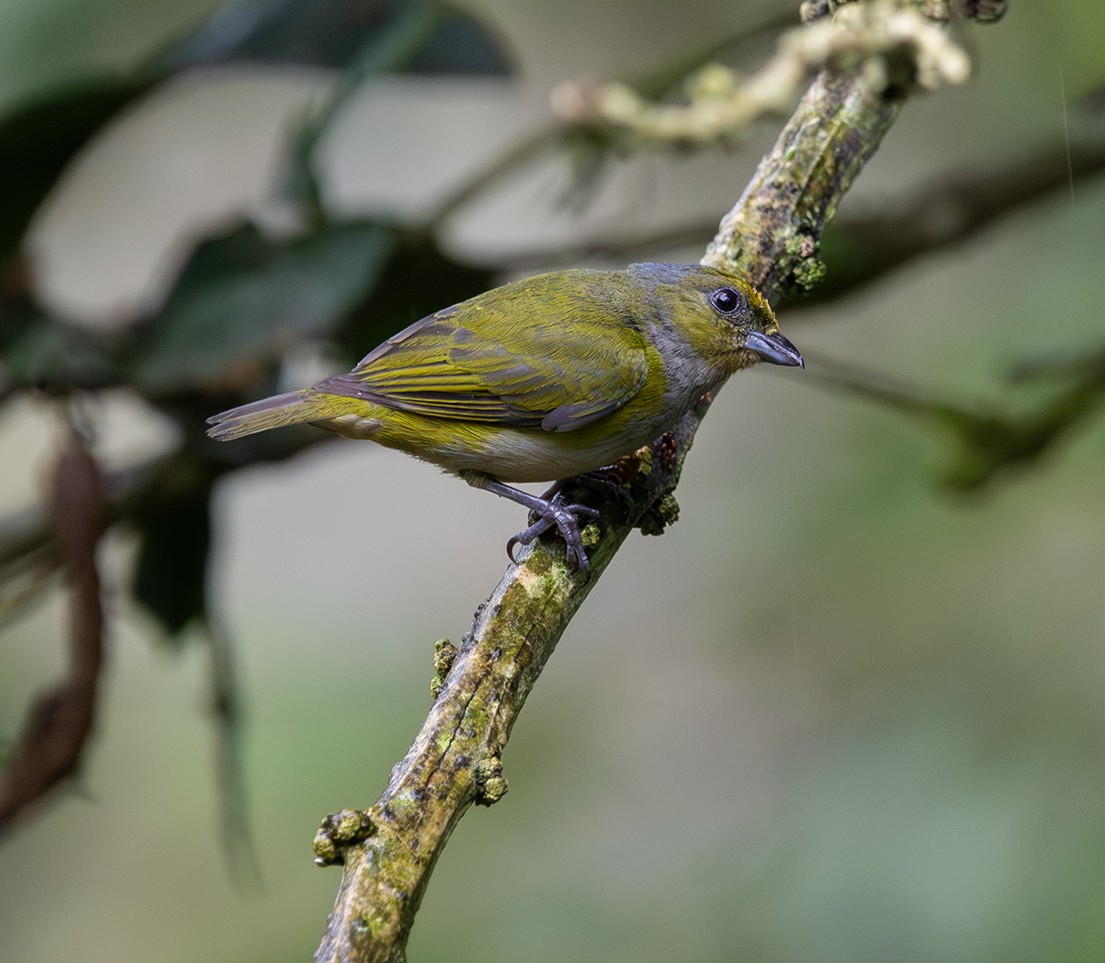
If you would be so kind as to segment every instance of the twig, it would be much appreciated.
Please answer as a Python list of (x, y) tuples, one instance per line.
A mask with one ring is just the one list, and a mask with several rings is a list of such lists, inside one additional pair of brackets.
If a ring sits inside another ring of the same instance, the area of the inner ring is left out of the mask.
[(209, 617), (205, 629), (210, 652), (210, 680), (211, 706), (215, 727), (215, 755), (217, 780), (220, 799), (221, 837), (230, 867), (238, 884), (244, 888), (255, 888), (261, 883), (260, 862), (248, 815), (248, 796), (241, 757), (244, 716), (239, 688), (236, 683), (233, 645), (215, 621)]
[[(1101, 408), (1105, 398), (1105, 370), (1101, 355), (1080, 359), (1081, 363), (1061, 373), (1069, 382), (1043, 401), (1015, 408), (1008, 400), (988, 403), (954, 400), (843, 361), (812, 358), (807, 351), (806, 357), (811, 369), (809, 382), (868, 398), (933, 425), (955, 445), (939, 475), (943, 487), (961, 493), (979, 492), (1013, 469), (1030, 466), (1054, 450), (1057, 444)], [(1026, 373), (1014, 371), (1011, 380), (1019, 380)]]

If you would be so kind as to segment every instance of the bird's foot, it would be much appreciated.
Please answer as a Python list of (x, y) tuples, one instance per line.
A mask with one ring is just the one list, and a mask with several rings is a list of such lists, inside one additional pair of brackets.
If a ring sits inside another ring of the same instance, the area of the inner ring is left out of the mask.
[(566, 543), (566, 562), (570, 568), (589, 573), (589, 561), (583, 546), (580, 522), (599, 518), (600, 512), (590, 506), (568, 502), (562, 488), (568, 485), (554, 485), (544, 497), (530, 494), (507, 485), (490, 476), (474, 471), (459, 472), (463, 479), (474, 487), (490, 491), (530, 509), (532, 523), (508, 541), (507, 552), (512, 562), (518, 563), (514, 556), (514, 548), (518, 545), (528, 545), (541, 535), (555, 527)]
[(558, 495), (565, 495), (574, 487), (582, 487), (597, 495), (604, 500), (616, 502), (619, 509), (624, 510), (631, 505), (632, 499), (616, 466), (610, 466), (605, 468), (583, 473), (556, 482), (541, 495), (544, 500), (552, 500)]
[(583, 545), (580, 521), (597, 519), (600, 514), (598, 510), (579, 503), (565, 504), (562, 493), (556, 491), (551, 498), (537, 500), (541, 503), (531, 506), (535, 521), (525, 529), (514, 536), (507, 543), (507, 554), (515, 564), (514, 550), (517, 545), (528, 545), (541, 535), (555, 527), (566, 543), (566, 561), (569, 568), (581, 570), (585, 574), (589, 572), (589, 561)]

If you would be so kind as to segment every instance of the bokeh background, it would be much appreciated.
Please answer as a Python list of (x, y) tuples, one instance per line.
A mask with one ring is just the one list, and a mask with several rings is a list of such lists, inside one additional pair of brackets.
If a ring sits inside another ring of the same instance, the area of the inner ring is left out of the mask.
[[(573, 623), (520, 718), (504, 760), (510, 794), (463, 819), (436, 870), (410, 942), (412, 960), (491, 961), (1105, 960), (1105, 513), (1105, 419), (1091, 417), (1038, 461), (965, 496), (939, 485), (953, 450), (928, 423), (863, 397), (830, 391), (811, 372), (751, 371), (722, 391), (698, 438), (678, 492), (683, 517), (662, 539), (632, 537)], [(339, 874), (311, 866), (310, 838), (324, 813), (373, 801), (427, 711), (434, 639), (459, 638), (504, 567), (503, 542), (521, 523), (517, 509), (395, 453), (338, 440), (289, 461), (240, 470), (218, 486), (212, 611), (232, 647), (247, 714), (241, 742), (247, 809), (261, 881), (240, 883), (225, 850), (209, 700), (210, 651), (198, 632), (174, 641), (129, 595), (138, 537), (118, 530), (101, 549), (111, 627), (100, 719), (79, 780), (7, 837), (0, 852), (0, 956), (5, 960), (303, 960), (315, 949)], [(151, 90), (83, 150), (33, 224), (31, 244), (42, 303), (92, 328), (118, 327), (162, 298), (189, 242), (246, 214), (279, 226), (286, 212), (275, 195), (289, 128), (335, 83), (333, 70), (270, 65), (199, 68)], [(493, 29), (518, 68), (511, 78), (381, 76), (362, 86), (320, 146), (320, 172), (335, 210), (418, 219), (436, 199), (549, 115), (548, 93), (561, 79), (630, 76), (791, 11), (791, 2), (484, 0), (465, 5)], [(844, 359), (967, 404), (1009, 401), (1007, 371), (1024, 360), (1075, 357), (1102, 347), (1105, 180), (1081, 180), (831, 306), (784, 311), (782, 329), (811, 357)], [(1060, 137), (1081, 96), (1105, 82), (1105, 12), (1096, 1), (1014, 2), (1002, 23), (968, 33), (979, 67), (970, 85), (912, 99), (840, 213), (878, 211), (943, 172), (1000, 167), (1032, 145)], [(455, 258), (493, 267), (517, 254), (702, 222), (698, 242), (650, 252), (652, 259), (695, 260), (778, 128), (765, 122), (740, 150), (640, 155), (617, 162), (584, 203), (564, 203), (572, 168), (555, 155), (527, 167), (456, 217), (442, 237)], [(5, 0), (0, 6), (0, 107), (51, 86), (129, 67), (218, 9), (199, 0)], [(0, 626), (0, 734), (14, 740), (31, 696), (62, 671), (65, 601), (56, 588)], [(40, 498), (60, 434), (52, 401), (26, 395), (0, 408), (0, 499), (9, 511)], [(88, 402), (105, 464), (122, 464), (175, 441), (168, 424), (125, 390)], [(315, 354), (290, 371), (309, 379)], [(325, 359), (342, 370), (360, 355)]]

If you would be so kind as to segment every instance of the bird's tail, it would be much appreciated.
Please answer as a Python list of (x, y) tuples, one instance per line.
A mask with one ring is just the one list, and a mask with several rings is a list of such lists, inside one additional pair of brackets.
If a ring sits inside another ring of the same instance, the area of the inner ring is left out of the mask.
[(219, 413), (207, 419), (208, 428), (207, 433), (213, 439), (227, 441), (274, 428), (310, 422), (318, 418), (322, 412), (317, 393), (307, 389), (274, 396)]

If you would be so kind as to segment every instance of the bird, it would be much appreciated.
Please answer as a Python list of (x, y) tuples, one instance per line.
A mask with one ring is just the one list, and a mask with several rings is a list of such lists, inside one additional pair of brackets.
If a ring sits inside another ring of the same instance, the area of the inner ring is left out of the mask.
[[(568, 568), (589, 571), (580, 525), (600, 514), (588, 505), (565, 502), (566, 480), (598, 471), (663, 435), (703, 396), (717, 390), (733, 373), (761, 362), (804, 368), (801, 353), (781, 334), (768, 301), (742, 276), (702, 264), (638, 263), (621, 270), (569, 269), (518, 279), (421, 318), (371, 351), (348, 373), (331, 376), (307, 388), (270, 397), (216, 414), (207, 420), (209, 437), (223, 442), (275, 428), (306, 423), (403, 451), (529, 509), (535, 521), (507, 542), (508, 555), (553, 528), (563, 537)], [(512, 487), (517, 483), (552, 482), (554, 486), (539, 496)]]

